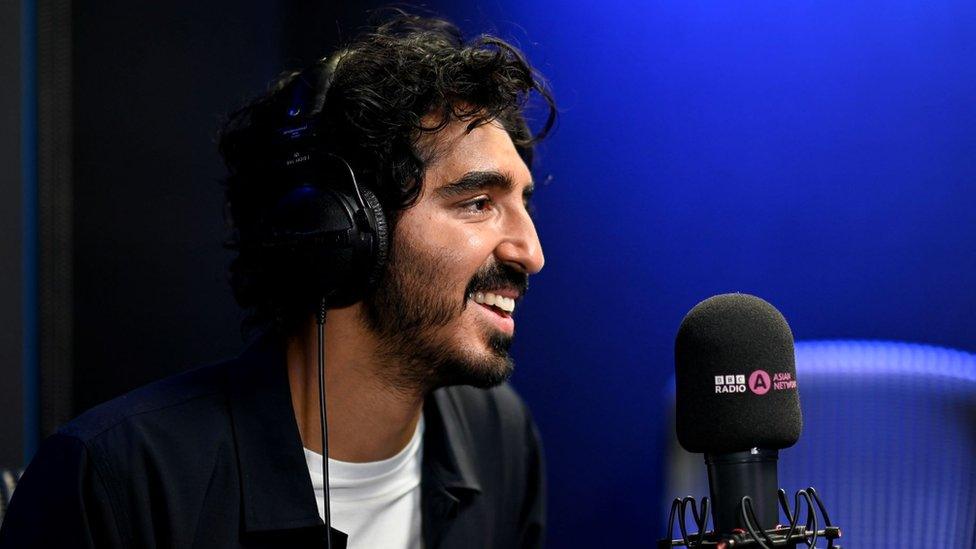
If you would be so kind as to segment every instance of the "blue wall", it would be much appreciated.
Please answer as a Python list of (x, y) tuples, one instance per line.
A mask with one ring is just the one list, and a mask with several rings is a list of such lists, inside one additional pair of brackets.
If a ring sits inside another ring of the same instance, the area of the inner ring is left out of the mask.
[(743, 291), (760, 295), (782, 309), (798, 339), (863, 338), (909, 340), (976, 351), (976, 4), (961, 2), (574, 2), (498, 2), (475, 7), (441, 9), (471, 31), (490, 29), (518, 40), (552, 84), (563, 113), (559, 129), (543, 150), (539, 174), (555, 176), (537, 195), (537, 221), (547, 256), (547, 268), (536, 278), (518, 317), (515, 384), (533, 409), (546, 442), (551, 481), (550, 538), (552, 547), (578, 547), (609, 541), (613, 547), (647, 546), (662, 535), (662, 439), (669, 426), (663, 416), (663, 387), (672, 370), (673, 335), (685, 312), (701, 299), (720, 292)]

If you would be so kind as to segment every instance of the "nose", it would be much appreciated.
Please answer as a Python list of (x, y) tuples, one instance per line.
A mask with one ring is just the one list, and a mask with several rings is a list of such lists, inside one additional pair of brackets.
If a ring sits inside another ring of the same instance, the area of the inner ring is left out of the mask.
[(504, 237), (495, 250), (495, 254), (498, 260), (508, 264), (527, 274), (536, 274), (543, 268), (545, 261), (542, 248), (533, 222), (527, 211), (522, 209), (510, 217), (504, 228), (505, 233)]

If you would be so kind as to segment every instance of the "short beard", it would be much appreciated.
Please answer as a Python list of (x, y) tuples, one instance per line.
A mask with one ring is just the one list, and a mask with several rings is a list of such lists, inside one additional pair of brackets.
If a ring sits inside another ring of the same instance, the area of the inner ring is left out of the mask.
[[(425, 394), (440, 387), (455, 385), (470, 385), (482, 388), (497, 386), (509, 378), (514, 368), (509, 352), (513, 337), (498, 331), (487, 331), (485, 335), (491, 355), (487, 357), (476, 357), (452, 346), (450, 339), (444, 341), (434, 340), (436, 330), (457, 319), (468, 305), (467, 290), (458, 302), (439, 290), (433, 282), (441, 279), (452, 263), (450, 256), (428, 256), (411, 246), (399, 242), (392, 248), (389, 262), (375, 292), (363, 302), (363, 319), (367, 328), (377, 335), (380, 342), (380, 360), (388, 365), (381, 370), (386, 385), (397, 392)], [(499, 267), (495, 266), (474, 276), (468, 291), (480, 281), (484, 284), (497, 280)], [(527, 277), (509, 268), (504, 276), (519, 280), (513, 285), (525, 289)]]

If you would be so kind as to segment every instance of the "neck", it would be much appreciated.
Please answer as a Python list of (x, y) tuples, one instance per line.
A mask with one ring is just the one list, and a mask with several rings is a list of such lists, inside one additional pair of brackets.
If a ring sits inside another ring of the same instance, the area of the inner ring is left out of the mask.
[[(392, 367), (381, 360), (378, 343), (364, 328), (358, 317), (358, 306), (329, 311), (325, 328), (325, 363), (326, 407), (330, 458), (350, 462), (370, 462), (392, 457), (406, 446), (414, 434), (422, 409), (424, 397), (422, 392), (406, 392), (397, 390), (384, 381), (383, 370)], [(302, 333), (289, 339), (287, 345), (287, 362), (293, 409), (304, 447), (322, 454), (318, 388), (317, 325), (313, 318)]]

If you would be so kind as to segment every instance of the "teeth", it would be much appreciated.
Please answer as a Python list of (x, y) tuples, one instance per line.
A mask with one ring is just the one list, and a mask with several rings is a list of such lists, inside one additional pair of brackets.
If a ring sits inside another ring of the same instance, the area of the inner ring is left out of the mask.
[(489, 292), (477, 292), (470, 297), (477, 303), (494, 306), (509, 313), (513, 312), (515, 307), (515, 299), (497, 295)]

